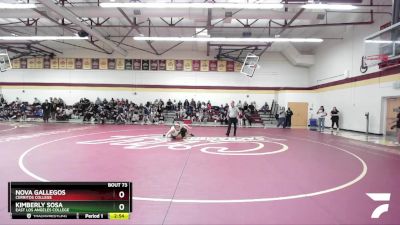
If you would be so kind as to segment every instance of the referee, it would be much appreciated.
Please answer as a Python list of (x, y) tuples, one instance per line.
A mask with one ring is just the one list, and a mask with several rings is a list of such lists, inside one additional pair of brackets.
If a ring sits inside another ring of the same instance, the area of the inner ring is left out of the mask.
[(236, 136), (236, 132), (238, 119), (237, 118), (239, 114), (239, 109), (235, 106), (235, 102), (233, 101), (232, 101), (228, 110), (227, 117), (228, 115), (228, 127), (227, 131), (226, 136), (229, 136), (231, 128), (231, 125), (233, 122), (234, 126), (234, 136)]

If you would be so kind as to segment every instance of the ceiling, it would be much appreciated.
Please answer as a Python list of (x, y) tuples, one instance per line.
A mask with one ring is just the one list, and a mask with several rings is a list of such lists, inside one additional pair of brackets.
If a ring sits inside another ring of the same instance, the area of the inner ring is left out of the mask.
[[(92, 0), (30, 0), (29, 3), (37, 3), (37, 9), (0, 9), (0, 36), (20, 35), (73, 35), (82, 30), (89, 29), (91, 33), (89, 41), (51, 41), (16, 43), (12, 42), (0, 42), (0, 48), (7, 48), (13, 57), (22, 57), (28, 55), (59, 55), (71, 48), (80, 48), (96, 52), (108, 54), (115, 52), (122, 55), (134, 49), (156, 55), (162, 55), (169, 51), (178, 49), (202, 51), (207, 55), (229, 59), (230, 54), (225, 55), (224, 52), (242, 49), (259, 54), (275, 49), (269, 44), (259, 44), (255, 45), (251, 43), (231, 45), (224, 43), (195, 43), (141, 42), (134, 41), (132, 37), (140, 35), (149, 36), (193, 36), (196, 32), (196, 28), (208, 29), (208, 34), (214, 37), (242, 37), (244, 33), (253, 37), (289, 37), (322, 38), (327, 41), (334, 39), (341, 39), (348, 25), (367, 26), (374, 22), (373, 17), (377, 15), (387, 15), (390, 19), (391, 9), (391, 0), (353, 0), (349, 1), (337, 0), (327, 2), (350, 2), (360, 7), (356, 10), (344, 12), (321, 10), (305, 10), (300, 7), (307, 0), (260, 0), (256, 2), (269, 3), (285, 2), (285, 8), (269, 10), (179, 9), (137, 9), (103, 8), (98, 5), (102, 2), (111, 2), (107, 0), (96, 1)], [(321, 45), (313, 43), (298, 43), (293, 46), (302, 54), (311, 54)], [(219, 3), (232, 2), (241, 2), (245, 0), (214, 0)], [(174, 2), (205, 2), (200, 0), (174, 0)], [(16, 3), (17, 0), (0, 0), (3, 3)], [(236, 54), (231, 59), (238, 59)], [(155, 2), (146, 0), (140, 2)]]

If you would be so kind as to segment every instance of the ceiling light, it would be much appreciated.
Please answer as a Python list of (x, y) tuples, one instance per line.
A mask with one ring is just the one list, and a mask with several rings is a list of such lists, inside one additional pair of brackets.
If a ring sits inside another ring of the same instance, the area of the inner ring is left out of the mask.
[(326, 10), (353, 10), (359, 8), (357, 7), (352, 5), (336, 4), (306, 4), (302, 6), (302, 8), (309, 9)]
[(383, 40), (366, 40), (363, 42), (368, 43), (383, 44), (391, 44), (396, 43), (396, 44), (400, 43), (400, 41)]
[(0, 40), (13, 41), (36, 41), (55, 40), (83, 40), (88, 39), (88, 37), (70, 36), (0, 36)]
[(128, 3), (100, 3), (100, 6), (106, 8), (157, 8), (162, 9), (173, 8), (182, 9), (187, 8), (210, 9), (214, 8), (227, 9), (279, 9), (285, 6), (282, 4), (261, 4), (256, 3), (250, 4), (226, 3), (151, 3), (133, 2)]
[(236, 38), (214, 37), (147, 37), (137, 36), (139, 37), (135, 37), (132, 39), (139, 41), (158, 41), (181, 42), (260, 42), (264, 43), (269, 42), (287, 42), (310, 43), (316, 43), (323, 42), (323, 39), (315, 38)]
[(16, 4), (4, 3), (0, 3), (0, 9), (27, 9), (36, 8), (36, 5), (34, 4)]

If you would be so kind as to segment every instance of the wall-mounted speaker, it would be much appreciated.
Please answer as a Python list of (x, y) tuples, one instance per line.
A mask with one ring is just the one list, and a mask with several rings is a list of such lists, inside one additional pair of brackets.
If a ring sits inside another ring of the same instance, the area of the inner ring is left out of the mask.
[(78, 36), (81, 37), (86, 37), (90, 35), (86, 32), (82, 30), (78, 32)]

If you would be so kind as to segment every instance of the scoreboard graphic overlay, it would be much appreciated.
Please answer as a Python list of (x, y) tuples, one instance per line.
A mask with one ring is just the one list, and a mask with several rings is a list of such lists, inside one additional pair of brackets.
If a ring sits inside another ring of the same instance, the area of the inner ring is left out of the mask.
[(8, 211), (13, 219), (111, 219), (122, 220), (129, 219), (132, 211), (132, 182), (8, 182)]

